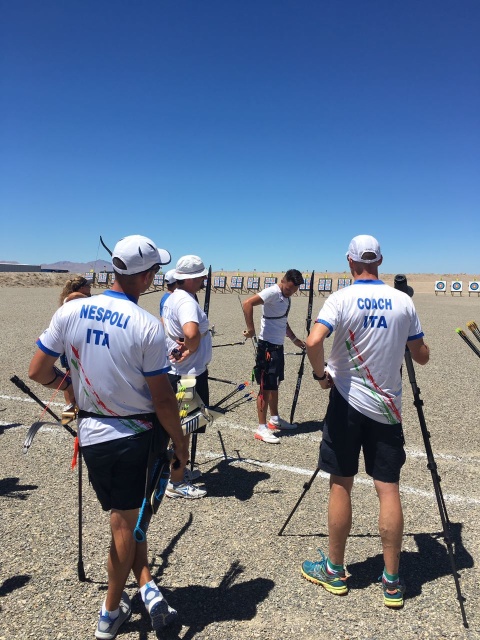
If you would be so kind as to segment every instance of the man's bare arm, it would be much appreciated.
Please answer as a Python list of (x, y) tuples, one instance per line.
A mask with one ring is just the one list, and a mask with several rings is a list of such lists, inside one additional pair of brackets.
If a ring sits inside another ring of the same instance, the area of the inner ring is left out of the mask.
[(263, 299), (257, 294), (256, 294), (246, 300), (242, 303), (242, 307), (244, 312), (245, 320), (247, 329), (244, 332), (245, 337), (250, 338), (256, 335), (253, 316), (253, 307), (258, 305), (263, 304)]
[(425, 365), (429, 361), (430, 351), (428, 345), (424, 342), (423, 338), (419, 338), (419, 339), (408, 341), (407, 344), (413, 360), (417, 363), (421, 365)]

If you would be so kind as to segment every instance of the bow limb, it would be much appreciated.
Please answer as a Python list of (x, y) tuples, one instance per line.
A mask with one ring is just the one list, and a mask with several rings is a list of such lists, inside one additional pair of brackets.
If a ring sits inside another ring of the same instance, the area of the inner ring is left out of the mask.
[[(49, 405), (44, 403), (18, 376), (14, 375), (10, 380), (13, 384), (43, 408), (43, 411), (40, 420), (46, 412), (50, 415), (74, 437), (78, 436), (77, 435), (76, 431), (67, 424), (63, 424), (62, 419), (58, 416), (50, 409)], [(29, 447), (35, 434), (43, 423), (38, 421), (35, 425), (41, 425), (33, 430), (31, 426), (32, 434), (29, 430), (29, 438), (27, 435), (28, 447)]]
[(100, 236), (100, 241), (102, 245), (109, 254), (111, 256), (112, 256), (112, 252), (108, 247), (103, 240), (101, 234)]
[[(296, 385), (290, 415), (290, 423), (293, 423), (295, 410), (298, 400), (304, 369), (306, 351), (305, 349), (302, 355), (300, 366), (298, 372)], [(309, 334), (311, 325), (313, 304), (314, 288), (314, 272), (313, 270), (310, 279), (310, 284), (306, 323), (307, 337)]]
[(307, 338), (310, 332), (312, 316), (313, 303), (314, 291), (314, 270), (312, 272), (310, 280), (310, 284), (308, 304), (308, 308), (306, 322), (306, 324)]
[(208, 318), (211, 293), (212, 281), (212, 273), (211, 264), (208, 271), (207, 279), (207, 283), (205, 291), (204, 308), (204, 312)]

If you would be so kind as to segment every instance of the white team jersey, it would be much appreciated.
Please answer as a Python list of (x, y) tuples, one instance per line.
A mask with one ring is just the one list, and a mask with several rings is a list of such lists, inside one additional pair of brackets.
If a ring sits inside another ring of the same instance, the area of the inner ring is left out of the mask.
[(392, 424), (401, 422), (402, 381), (400, 372), (407, 342), (424, 336), (412, 299), (408, 295), (385, 284), (380, 280), (356, 280), (353, 284), (332, 294), (325, 302), (316, 319), (335, 333), (327, 368), (340, 394), (359, 412), (381, 423)]
[(261, 327), (259, 335), (259, 339), (264, 340), (276, 345), (283, 345), (286, 333), (286, 329), (288, 318), (287, 318), (291, 303), (290, 298), (284, 297), (279, 286), (276, 284), (262, 290), (258, 295), (263, 299), (263, 312), (261, 320)]
[(153, 425), (138, 420), (124, 419), (118, 417), (144, 413), (154, 413), (154, 407), (145, 377), (167, 373), (170, 368), (167, 356), (164, 331), (160, 320), (139, 307), (134, 300), (119, 292), (109, 290), (89, 298), (73, 300), (59, 308), (52, 318), (49, 328), (43, 332), (37, 342), (40, 349), (49, 355), (58, 356), (64, 352), (68, 359), (75, 396), (79, 409), (104, 416), (97, 418), (88, 417), (80, 419), (78, 431), (80, 444), (84, 446), (127, 436), (150, 429)]
[(175, 339), (184, 339), (183, 326), (190, 321), (198, 324), (201, 337), (198, 349), (181, 363), (171, 362), (171, 373), (178, 375), (193, 375), (198, 376), (204, 372), (212, 357), (212, 342), (208, 318), (192, 294), (177, 288), (166, 300), (163, 309), (163, 319), (166, 333), (168, 353), (179, 346)]

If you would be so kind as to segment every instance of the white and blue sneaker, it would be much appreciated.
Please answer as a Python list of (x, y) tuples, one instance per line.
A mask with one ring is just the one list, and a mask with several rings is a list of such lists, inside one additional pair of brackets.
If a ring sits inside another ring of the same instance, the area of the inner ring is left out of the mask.
[(113, 640), (117, 634), (121, 625), (131, 617), (131, 607), (130, 600), (126, 592), (123, 591), (119, 605), (119, 615), (114, 619), (110, 618), (108, 611), (106, 615), (102, 615), (102, 609), (100, 612), (95, 637), (99, 640)]
[(152, 627), (155, 631), (162, 629), (170, 625), (177, 617), (177, 611), (168, 605), (166, 600), (156, 585), (152, 586), (153, 582), (147, 584), (142, 596), (144, 602), (151, 619)]
[(175, 498), (196, 499), (204, 497), (206, 495), (207, 491), (196, 486), (188, 482), (173, 482), (169, 481), (166, 488), (165, 495), (170, 498)]

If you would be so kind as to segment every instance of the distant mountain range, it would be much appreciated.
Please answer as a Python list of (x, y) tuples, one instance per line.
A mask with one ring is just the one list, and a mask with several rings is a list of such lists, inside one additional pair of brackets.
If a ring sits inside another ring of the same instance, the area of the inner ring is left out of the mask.
[[(42, 270), (49, 270), (47, 269), (65, 271), (75, 273), (81, 273), (93, 271), (95, 272), (104, 271), (113, 271), (111, 263), (108, 259), (106, 260), (98, 260), (81, 263), (66, 261), (61, 261), (49, 264), (41, 263)], [(15, 265), (24, 264), (17, 261), (7, 260), (0, 260), (0, 264), (6, 264)]]
[(56, 269), (67, 270), (70, 272), (79, 273), (83, 273), (91, 271), (97, 272), (104, 271), (112, 271), (112, 266), (110, 260), (97, 260), (83, 263), (79, 263), (67, 261), (61, 261), (49, 264), (42, 264), (42, 269)]

